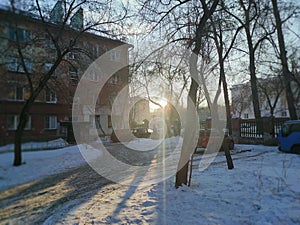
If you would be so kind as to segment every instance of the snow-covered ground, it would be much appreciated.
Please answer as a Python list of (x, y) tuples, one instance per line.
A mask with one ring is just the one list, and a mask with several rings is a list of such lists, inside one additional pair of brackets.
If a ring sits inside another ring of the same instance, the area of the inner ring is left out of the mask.
[[(54, 149), (66, 147), (68, 144), (64, 139), (60, 138), (58, 139), (46, 142), (29, 142), (22, 144), (22, 150), (25, 151), (41, 150)], [(9, 145), (1, 146), (0, 147), (0, 153), (13, 151), (14, 147), (14, 144), (7, 144)]]
[[(236, 145), (232, 155), (235, 169), (228, 170), (224, 154), (221, 151), (206, 170), (198, 169), (199, 162), (210, 157), (210, 155), (203, 156), (197, 155), (195, 159), (190, 187), (174, 188), (174, 176), (157, 184), (134, 186), (129, 186), (113, 183), (100, 188), (98, 192), (86, 198), (76, 199), (70, 199), (62, 204), (59, 209), (53, 212), (43, 224), (171, 224), (229, 224), (257, 224), (261, 225), (286, 224), (300, 224), (300, 155), (280, 153), (276, 147), (268, 147), (260, 145)], [(4, 190), (11, 186), (27, 182), (83, 165), (85, 162), (77, 146), (56, 150), (46, 151), (24, 152), (23, 157), (26, 164), (19, 167), (12, 167), (13, 154), (9, 152), (0, 154), (0, 190)], [(148, 140), (136, 140), (126, 145), (137, 150), (142, 146), (146, 148), (152, 145), (157, 145), (157, 140), (152, 143)], [(101, 152), (97, 151), (90, 146), (80, 149), (89, 153), (92, 161), (93, 157), (101, 157)], [(109, 148), (115, 148), (112, 143)]]
[[(65, 171), (69, 169), (75, 168), (82, 165), (86, 163), (79, 150), (78, 146), (72, 146), (64, 148), (52, 150), (48, 150), (27, 152), (27, 151), (22, 153), (22, 160), (24, 164), (18, 167), (12, 166), (13, 162), (13, 152), (8, 152), (0, 154), (0, 191), (12, 186), (25, 183), (33, 180), (42, 178), (51, 175), (57, 174)], [(100, 155), (99, 151), (95, 151), (89, 147), (85, 147), (84, 151), (88, 152), (91, 158), (96, 157)]]

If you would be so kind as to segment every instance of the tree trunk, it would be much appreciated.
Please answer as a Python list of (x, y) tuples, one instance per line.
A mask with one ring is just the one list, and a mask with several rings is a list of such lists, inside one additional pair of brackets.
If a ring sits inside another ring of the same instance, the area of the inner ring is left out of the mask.
[[(250, 25), (251, 21), (250, 8), (250, 2), (248, 2), (249, 4), (248, 8), (246, 9), (241, 0), (241, 4), (244, 9), (245, 17), (245, 24), (243, 24), (245, 31), (247, 42), (249, 54), (249, 61), (250, 81), (251, 85), (252, 101), (255, 119), (260, 120), (261, 116), (260, 106), (259, 101), (257, 83), (256, 71), (255, 64), (255, 49), (253, 43), (251, 30)], [(258, 129), (260, 129), (260, 128), (259, 124), (257, 124)]]
[[(223, 89), (225, 102), (226, 112), (226, 119), (227, 117), (226, 125), (229, 130), (229, 134), (233, 133), (232, 132), (231, 121), (231, 117), (229, 101), (227, 86), (227, 85), (224, 68), (224, 64), (222, 54), (221, 55), (220, 70), (220, 74), (221, 80), (223, 84)], [(225, 153), (228, 169), (232, 169), (234, 168), (232, 159), (229, 148), (228, 144), (226, 143), (226, 139), (224, 138), (222, 145), (223, 148)]]
[(14, 148), (14, 161), (13, 165), (16, 166), (20, 166), (22, 163), (22, 155), (21, 151), (22, 137), (22, 133), (21, 135), (22, 130), (18, 130), (18, 128), (15, 135)]
[(38, 87), (32, 92), (28, 100), (25, 102), (21, 112), (19, 116), (19, 121), (17, 129), (15, 134), (15, 138), (14, 145), (15, 143), (14, 150), (14, 155), (15, 157), (13, 166), (20, 166), (22, 163), (22, 155), (21, 157), (22, 152), (22, 148), (21, 143), (22, 145), (22, 140), (23, 132), (29, 117), (29, 111), (32, 105), (37, 97), (44, 88), (46, 84), (50, 77), (50, 75), (42, 81), (40, 83)]
[(227, 121), (226, 122), (226, 127), (228, 128), (229, 134), (232, 134), (231, 116), (231, 112), (230, 107), (228, 91), (227, 84), (225, 77), (225, 74), (223, 70), (224, 76), (224, 81), (222, 81), (223, 85), (224, 98), (225, 102), (226, 114)]
[[(190, 154), (194, 152), (194, 150), (197, 141), (196, 139), (199, 135), (196, 129), (198, 120), (198, 115), (193, 115), (193, 106), (195, 107), (197, 96), (198, 83), (194, 80), (198, 80), (198, 76), (197, 65), (198, 57), (201, 47), (201, 42), (207, 21), (211, 16), (214, 12), (218, 4), (219, 0), (214, 0), (212, 4), (209, 10), (204, 0), (200, 2), (202, 2), (204, 13), (199, 23), (196, 28), (195, 39), (195, 47), (193, 48), (189, 63), (189, 68), (192, 81), (190, 87), (188, 96), (187, 109), (187, 116), (184, 135), (182, 148), (180, 158), (177, 169), (175, 185), (176, 188), (183, 184), (187, 185), (188, 171), (188, 165)], [(189, 132), (188, 133), (187, 128), (190, 128)], [(194, 120), (194, 116), (196, 117)]]
[(99, 120), (96, 121), (98, 125), (98, 126), (105, 137), (106, 134), (101, 124), (100, 119), (99, 117)]
[(188, 175), (188, 167), (189, 159), (180, 170), (179, 168), (179, 171), (177, 171), (176, 176), (175, 187), (177, 188), (181, 186), (183, 185), (181, 184), (183, 184), (187, 185), (188, 181), (187, 179)]
[(183, 184), (187, 185), (188, 179), (187, 181), (188, 175), (188, 166), (190, 158), (190, 156), (194, 151), (195, 146), (196, 148), (196, 142), (194, 141), (198, 138), (198, 133), (196, 129), (196, 124), (198, 121), (198, 116), (196, 111), (196, 115), (194, 114), (193, 105), (195, 108), (196, 92), (197, 94), (198, 85), (193, 78), (190, 86), (188, 103), (187, 108), (187, 115), (183, 140), (182, 148), (180, 158), (178, 165), (176, 176), (175, 187), (177, 188)]
[(28, 100), (27, 100), (19, 116), (19, 121), (17, 129), (15, 134), (14, 149), (14, 161), (13, 165), (16, 166), (20, 166), (22, 163), (22, 146), (21, 148), (22, 142), (22, 138), (24, 129), (28, 120), (28, 117), (30, 105)]
[[(225, 103), (226, 115), (227, 122), (226, 120), (226, 127), (229, 131), (229, 135), (230, 134), (232, 133), (231, 120), (231, 113), (229, 99), (227, 83), (226, 79), (224, 66), (223, 51), (223, 46), (220, 45), (223, 45), (223, 40), (221, 39), (219, 44), (218, 45), (218, 40), (215, 40), (216, 41), (217, 45), (219, 58), (220, 70), (220, 77), (223, 87), (224, 99)], [(215, 39), (217, 38), (216, 34), (215, 36)], [(220, 36), (222, 39), (222, 34)]]
[(247, 32), (247, 36), (249, 51), (249, 61), (250, 79), (251, 86), (252, 100), (255, 118), (258, 119), (262, 118), (261, 117), (260, 105), (259, 100), (257, 84), (256, 70), (255, 65), (255, 52), (253, 47), (252, 40), (250, 35), (250, 31)]
[(278, 8), (277, 0), (272, 0), (273, 8), (273, 12), (275, 17), (277, 32), (280, 54), (281, 64), (282, 62), (283, 75), (285, 79), (285, 86), (286, 96), (290, 117), (290, 118), (294, 120), (298, 118), (296, 110), (294, 103), (294, 99), (291, 87), (291, 83), (292, 79), (291, 72), (289, 71), (286, 53), (284, 38), (282, 30), (282, 22), (280, 16), (280, 14)]
[(223, 140), (222, 147), (225, 153), (227, 163), (228, 169), (233, 169), (234, 167), (232, 158), (230, 152), (229, 145), (227, 143), (225, 137)]
[(247, 40), (249, 52), (249, 60), (250, 80), (251, 86), (252, 102), (253, 108), (256, 121), (256, 129), (258, 133), (263, 133), (263, 125), (261, 119), (261, 114), (259, 98), (258, 94), (257, 81), (256, 73), (255, 60), (255, 50), (252, 42), (252, 38), (250, 33), (249, 22), (246, 24), (248, 24), (245, 28), (246, 32)]
[[(64, 52), (64, 54), (59, 54), (59, 56), (50, 70), (43, 78), (42, 76), (38, 85), (35, 89), (32, 87), (29, 98), (25, 102), (21, 112), (19, 116), (19, 121), (16, 133), (15, 132), (14, 151), (14, 166), (20, 166), (22, 163), (22, 148), (21, 143), (22, 145), (22, 140), (23, 132), (29, 117), (29, 111), (31, 107), (35, 100), (41, 92), (45, 87), (48, 81), (51, 77), (55, 70), (58, 66), (67, 52)], [(28, 80), (31, 74), (27, 74)]]

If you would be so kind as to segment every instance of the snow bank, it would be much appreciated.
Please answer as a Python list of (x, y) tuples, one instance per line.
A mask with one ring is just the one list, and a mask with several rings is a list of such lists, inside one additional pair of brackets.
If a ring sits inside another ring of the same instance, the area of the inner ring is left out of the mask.
[[(53, 140), (46, 142), (27, 142), (23, 144), (22, 145), (22, 149), (23, 151), (30, 150), (30, 151), (35, 150), (41, 150), (54, 149), (66, 147), (68, 144), (64, 139), (60, 138), (58, 139)], [(0, 153), (13, 151), (14, 149), (14, 144), (7, 144), (9, 145), (1, 146), (0, 147)]]

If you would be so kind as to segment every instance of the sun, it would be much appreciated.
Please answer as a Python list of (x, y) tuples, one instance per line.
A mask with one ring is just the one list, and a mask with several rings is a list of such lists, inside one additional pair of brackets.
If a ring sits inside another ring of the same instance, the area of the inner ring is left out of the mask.
[(160, 108), (160, 106), (163, 108), (168, 104), (168, 103), (167, 99), (163, 98), (156, 98), (154, 99), (153, 100), (153, 101), (159, 104), (159, 105), (152, 103), (154, 102), (149, 101), (149, 106), (151, 112), (152, 110), (152, 112)]
[(168, 103), (168, 101), (164, 98), (160, 98), (160, 100), (159, 98), (157, 102), (164, 108)]

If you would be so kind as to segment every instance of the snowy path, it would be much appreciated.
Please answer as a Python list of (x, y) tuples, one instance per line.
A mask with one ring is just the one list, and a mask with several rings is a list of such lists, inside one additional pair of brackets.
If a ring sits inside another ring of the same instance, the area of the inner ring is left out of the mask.
[(93, 196), (104, 185), (111, 182), (101, 177), (87, 165), (69, 171), (31, 182), (9, 189), (1, 193), (0, 201), (1, 205), (0, 216), (1, 220), (10, 222), (13, 224), (41, 224), (54, 214), (61, 214), (61, 207), (73, 207)]

